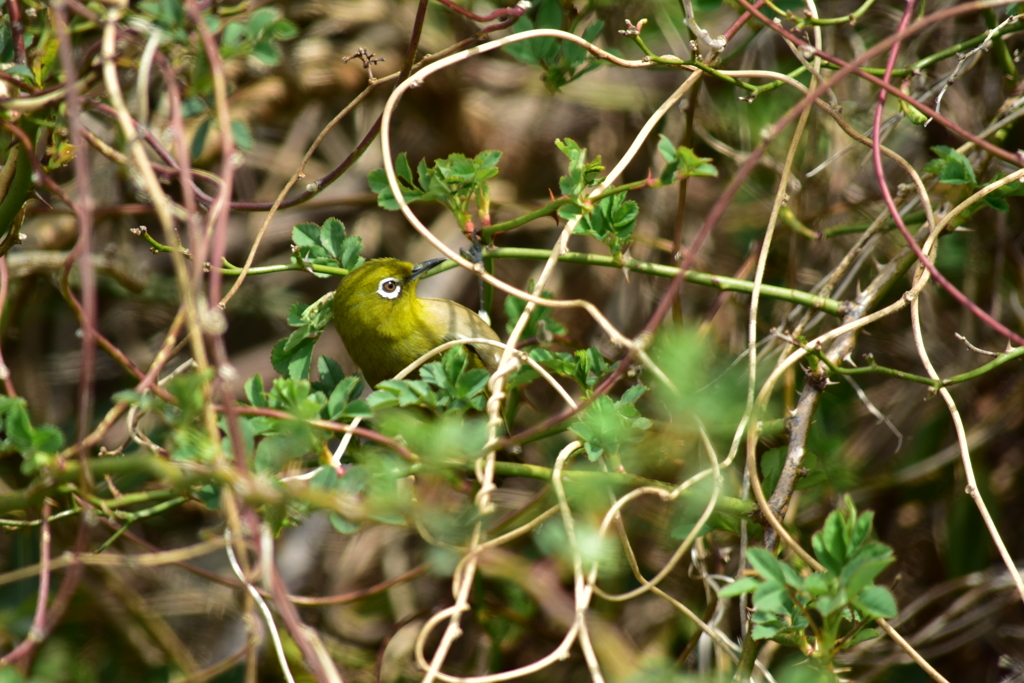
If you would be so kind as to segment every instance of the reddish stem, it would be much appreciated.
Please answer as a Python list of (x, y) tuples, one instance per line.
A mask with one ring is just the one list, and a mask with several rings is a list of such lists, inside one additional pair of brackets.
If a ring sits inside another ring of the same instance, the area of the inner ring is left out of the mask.
[(1016, 166), (1024, 165), (1021, 155), (1009, 152), (968, 131), (925, 104), (911, 97), (895, 86), (879, 77), (861, 70), (861, 66), (890, 47), (936, 23), (967, 13), (983, 9), (987, 6), (980, 3), (971, 3), (951, 7), (924, 17), (881, 41), (851, 62), (846, 62), (813, 46), (769, 19), (746, 0), (737, 0), (767, 26), (799, 47), (805, 47), (811, 50), (811, 56), (817, 56), (841, 67), (834, 75), (805, 96), (804, 100), (788, 113), (777, 126), (780, 131), (799, 115), (803, 109), (843, 78), (853, 72), (910, 104), (961, 137), (988, 151), (992, 154)]
[(499, 8), (487, 15), (477, 15), (457, 5), (450, 0), (437, 0), (437, 1), (459, 14), (477, 22), (486, 22), (505, 17), (515, 20), (524, 14), (525, 9), (518, 5), (508, 8)]
[(50, 514), (50, 500), (44, 500), (42, 511), (40, 539), (40, 576), (37, 600), (30, 630), (28, 636), (17, 646), (0, 659), (0, 667), (8, 666), (25, 658), (30, 657), (35, 648), (45, 639), (46, 631), (46, 612), (49, 595), (51, 574), (50, 569), (50, 557), (51, 535), (49, 518)]
[[(1024, 345), (1024, 338), (1011, 330), (991, 316), (979, 306), (971, 300), (946, 278), (941, 273), (924, 252), (906, 226), (890, 192), (883, 167), (881, 151), (881, 125), (884, 106), (888, 93), (883, 89), (879, 94), (874, 119), (872, 141), (872, 152), (874, 168), (884, 202), (890, 213), (898, 229), (917, 258), (933, 277), (948, 293), (980, 319), (992, 328), (1018, 345)], [(899, 46), (898, 42), (893, 45), (887, 64), (883, 81), (888, 83), (894, 68)], [(908, 7), (899, 28), (902, 33), (909, 19), (914, 0), (908, 0)]]
[[(6, 304), (9, 280), (9, 272), (6, 260), (6, 254), (0, 257), (0, 323), (2, 323), (3, 310)], [(0, 375), (3, 379), (5, 390), (8, 396), (15, 397), (17, 396), (10, 373), (10, 371), (3, 358), (2, 349), (0, 349)]]
[[(986, 324), (1018, 345), (1024, 345), (1024, 338), (993, 318), (965, 295), (940, 273), (927, 257), (907, 228), (901, 217), (885, 181), (881, 160), (879, 128), (882, 114), (882, 105), (890, 92), (910, 103), (942, 124), (995, 155), (1019, 166), (1021, 162), (1020, 158), (962, 129), (933, 110), (903, 93), (889, 82), (900, 42), (937, 21), (978, 9), (975, 3), (952, 7), (925, 17), (911, 25), (906, 15), (901, 22), (896, 33), (876, 45), (852, 62), (846, 63), (816, 49), (816, 54), (843, 67), (834, 76), (807, 95), (802, 103), (784, 117), (775, 128), (780, 133), (799, 113), (802, 108), (807, 106), (842, 77), (855, 70), (860, 74), (883, 88), (879, 95), (879, 104), (876, 110), (872, 148), (875, 168), (883, 198), (899, 230), (917, 257), (941, 286), (952, 296)], [(737, 178), (745, 178), (748, 172), (742, 173), (752, 161), (756, 162), (767, 147), (767, 141), (756, 149), (734, 178), (733, 182), (709, 214), (707, 220), (718, 219), (725, 208), (724, 202), (731, 198)], [(886, 69), (885, 78), (881, 78), (859, 71), (858, 67), (884, 50), (892, 47)], [(738, 0), (769, 27), (799, 45), (808, 45), (794, 35), (769, 20), (750, 6), (747, 0)]]
[(15, 59), (16, 63), (20, 65), (27, 65), (27, 59), (26, 48), (24, 38), (24, 25), (21, 18), (21, 12), (19, 0), (7, 0), (7, 6), (9, 17), (9, 24), (14, 45)]
[[(355, 435), (375, 442), (394, 450), (399, 456), (411, 462), (417, 462), (418, 458), (406, 447), (398, 442), (375, 431), (360, 427), (354, 427), (350, 425), (333, 421), (318, 419), (302, 420), (311, 426), (339, 433), (351, 432)], [(296, 420), (300, 419), (287, 412), (270, 408), (263, 408), (252, 406), (237, 405), (236, 410), (239, 415), (255, 415), (287, 420)], [(224, 412), (224, 406), (216, 406), (217, 411)]]
[[(89, 149), (82, 131), (82, 113), (80, 100), (73, 87), (67, 87), (65, 101), (69, 125), (69, 138), (76, 151), (74, 158), (76, 201), (71, 205), (76, 215), (79, 233), (75, 246), (66, 260), (62, 277), (62, 289), (66, 289), (66, 282), (74, 261), (78, 260), (82, 301), (80, 320), (82, 335), (81, 368), (78, 402), (78, 437), (79, 443), (89, 434), (91, 422), (97, 336), (98, 302), (95, 272), (92, 261), (92, 242), (94, 199), (91, 189), (91, 171), (89, 161)], [(56, 6), (53, 12), (53, 23), (58, 42), (61, 64), (69, 84), (77, 82), (77, 66), (63, 6)], [(81, 449), (81, 457), (85, 458), (85, 451)]]

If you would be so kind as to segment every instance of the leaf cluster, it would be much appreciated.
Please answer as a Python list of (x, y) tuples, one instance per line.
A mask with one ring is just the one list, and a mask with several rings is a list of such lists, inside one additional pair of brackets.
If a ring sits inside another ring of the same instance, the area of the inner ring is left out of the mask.
[[(161, 45), (170, 52), (174, 61), (191, 65), (188, 86), (189, 97), (184, 100), (182, 111), (185, 118), (202, 117), (191, 142), (191, 154), (194, 159), (201, 155), (210, 130), (218, 125), (213, 106), (213, 81), (210, 61), (203, 46), (191, 33), (183, 2), (176, 0), (145, 0), (137, 4), (128, 20), (158, 35)], [(298, 27), (284, 16), (279, 7), (265, 6), (249, 12), (238, 12), (235, 8), (204, 11), (202, 16), (207, 29), (214, 35), (219, 48), (219, 57), (225, 63), (238, 60), (250, 60), (263, 68), (277, 67), (281, 62), (283, 53), (281, 43), (292, 40), (299, 35)], [(233, 140), (242, 151), (250, 151), (255, 143), (249, 124), (240, 119), (232, 119), (231, 124)]]
[(651, 428), (653, 424), (651, 420), (641, 415), (634, 403), (649, 389), (640, 383), (627, 390), (617, 401), (605, 394), (596, 398), (577, 421), (570, 428), (583, 442), (588, 458), (593, 462), (607, 453), (609, 457), (617, 458), (620, 450), (624, 445), (638, 443), (643, 437), (643, 433)]
[(380, 383), (377, 390), (366, 399), (370, 407), (375, 410), (398, 407), (418, 406), (440, 412), (462, 414), (469, 410), (482, 411), (486, 400), (486, 386), (490, 375), (486, 369), (470, 367), (469, 352), (460, 344), (446, 352), (440, 361), (425, 364), (420, 370), (420, 379), (386, 380)]
[[(497, 165), (502, 153), (494, 150), (481, 152), (471, 159), (460, 153), (454, 153), (443, 159), (436, 159), (433, 165), (429, 165), (422, 159), (417, 166), (415, 179), (405, 151), (400, 153), (395, 161), (395, 170), (404, 201), (408, 203), (419, 201), (431, 201), (440, 203), (453, 213), (459, 225), (468, 233), (472, 225), (471, 206), (475, 201), (478, 213), (482, 218), (490, 215), (490, 193), (487, 181), (498, 174)], [(388, 210), (397, 211), (399, 207), (383, 168), (371, 172), (368, 177), (370, 189), (378, 195), (378, 205)]]
[[(971, 194), (992, 183), (979, 184), (973, 167), (970, 161), (965, 155), (950, 147), (941, 145), (930, 148), (939, 157), (932, 160), (923, 168), (925, 173), (932, 173), (938, 177), (939, 182), (949, 185), (964, 186)], [(1006, 184), (987, 194), (974, 204), (961, 213), (959, 219), (964, 220), (983, 208), (989, 207), (1008, 214), (1010, 206), (1005, 198), (1024, 196), (1024, 182), (1017, 181)], [(997, 175), (991, 183), (1001, 179), (1003, 175)]]
[(22, 457), (21, 472), (28, 476), (35, 475), (45, 468), (56, 463), (56, 455), (65, 445), (64, 433), (54, 425), (33, 426), (28, 413), (26, 400), (0, 394), (0, 432), (3, 436), (0, 440), (0, 453), (17, 453)]
[(314, 223), (301, 223), (294, 226), (292, 233), (293, 255), (295, 261), (312, 272), (315, 276), (323, 278), (330, 277), (329, 273), (311, 269), (314, 265), (340, 269), (348, 272), (362, 264), (364, 260), (360, 254), (363, 246), (362, 239), (356, 236), (347, 236), (344, 224), (336, 218), (331, 217), (324, 221), (323, 225), (319, 226)]
[(755, 611), (752, 616), (754, 639), (769, 639), (797, 647), (829, 665), (839, 652), (859, 642), (876, 636), (878, 632), (863, 627), (871, 619), (896, 617), (896, 602), (888, 588), (874, 584), (878, 575), (895, 560), (890, 546), (871, 540), (874, 512), (858, 513), (848, 495), (845, 500), (845, 511), (836, 510), (829, 514), (823, 528), (811, 538), (816, 559), (824, 566), (824, 571), (799, 573), (794, 567), (763, 548), (750, 548), (747, 559), (759, 576), (740, 579), (720, 591), (720, 597), (732, 597), (751, 592)]
[[(544, 70), (543, 81), (550, 92), (556, 92), (566, 85), (598, 67), (601, 63), (581, 46), (556, 38), (543, 37), (528, 41), (522, 41), (508, 45), (503, 49), (522, 63), (539, 67)], [(581, 15), (574, 20), (566, 18), (559, 0), (542, 0), (535, 4), (534, 16), (524, 15), (513, 26), (513, 33), (536, 29), (559, 29), (574, 33), (581, 18), (586, 15)], [(592, 43), (603, 31), (604, 23), (596, 20), (583, 31), (582, 38)]]
[[(363, 263), (361, 237), (347, 236), (344, 224), (336, 218), (327, 218), (322, 227), (312, 223), (304, 223), (294, 226), (292, 234), (293, 244), (293, 258), (318, 277), (328, 277), (324, 269), (350, 271)], [(333, 318), (333, 312), (330, 304), (333, 300), (333, 291), (307, 307), (297, 303), (292, 305), (287, 320), (288, 324), (296, 329), (285, 339), (280, 340), (272, 349), (271, 358), (274, 369), (286, 377), (296, 379), (309, 379), (314, 345)]]

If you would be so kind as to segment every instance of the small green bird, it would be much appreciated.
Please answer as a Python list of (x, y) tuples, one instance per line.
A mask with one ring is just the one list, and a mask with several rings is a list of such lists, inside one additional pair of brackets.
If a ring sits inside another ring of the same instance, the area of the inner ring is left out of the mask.
[[(349, 354), (362, 372), (365, 380), (372, 386), (392, 377), (426, 352), (449, 341), (472, 338), (485, 338), (500, 341), (498, 336), (477, 313), (451, 300), (416, 297), (417, 279), (447, 258), (434, 259), (415, 265), (392, 258), (368, 260), (344, 278), (335, 293), (333, 308), (335, 326)], [(502, 352), (498, 347), (480, 344), (469, 346), (471, 363), (477, 367), (485, 367), (493, 373)]]

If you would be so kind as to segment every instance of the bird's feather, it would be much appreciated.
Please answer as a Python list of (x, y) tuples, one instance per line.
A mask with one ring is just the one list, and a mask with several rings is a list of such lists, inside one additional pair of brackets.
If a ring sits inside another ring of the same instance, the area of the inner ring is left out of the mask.
[[(418, 300), (422, 304), (421, 315), (430, 329), (443, 329), (448, 331), (443, 338), (443, 342), (473, 338), (484, 338), (499, 341), (501, 340), (491, 327), (487, 325), (477, 313), (454, 301), (444, 299), (422, 298)], [(492, 372), (497, 368), (502, 350), (498, 347), (482, 344), (468, 345), (480, 359), (484, 367)]]

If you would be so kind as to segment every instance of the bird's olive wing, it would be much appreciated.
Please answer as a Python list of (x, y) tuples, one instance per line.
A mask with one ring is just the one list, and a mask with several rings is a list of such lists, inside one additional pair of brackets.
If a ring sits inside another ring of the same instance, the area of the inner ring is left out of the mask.
[[(453, 301), (441, 299), (420, 299), (424, 306), (424, 319), (431, 328), (439, 332), (442, 342), (474, 338), (482, 338), (500, 341), (498, 336), (477, 313)], [(489, 344), (468, 345), (489, 371), (493, 372), (497, 368), (502, 349)]]

